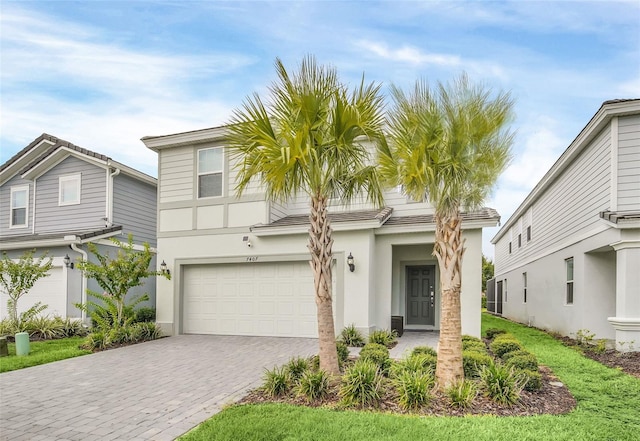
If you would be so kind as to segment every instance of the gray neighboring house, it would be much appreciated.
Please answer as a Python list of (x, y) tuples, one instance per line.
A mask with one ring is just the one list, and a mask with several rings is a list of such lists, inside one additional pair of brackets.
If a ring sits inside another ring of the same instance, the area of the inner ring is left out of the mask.
[(595, 338), (614, 340), (620, 350), (640, 349), (640, 99), (606, 101), (491, 241), (495, 244), (495, 300), (491, 309), (507, 318), (570, 336), (584, 329), (596, 334)]
[[(109, 239), (114, 237), (126, 241), (129, 233), (133, 234), (137, 249), (144, 241), (154, 248), (156, 244), (156, 205), (157, 183), (156, 179), (98, 153), (93, 152), (47, 134), (42, 134), (0, 167), (0, 250), (12, 258), (17, 258), (26, 250), (36, 249), (36, 257), (47, 251), (53, 259), (53, 266), (48, 277), (39, 280), (19, 302), (19, 311), (24, 311), (39, 301), (50, 306), (44, 313), (73, 318), (86, 318), (73, 304), (86, 300), (86, 288), (100, 292), (100, 288), (94, 280), (87, 280), (78, 269), (65, 264), (65, 256), (73, 264), (84, 258), (94, 258), (87, 250), (87, 242), (97, 243), (102, 253), (114, 253), (118, 250)], [(136, 291), (149, 293), (150, 305), (155, 306), (155, 277), (151, 277)], [(7, 317), (7, 294), (0, 293), (0, 318)]]
[[(210, 334), (317, 337), (317, 328), (313, 277), (308, 261), (309, 199), (303, 194), (284, 203), (269, 202), (258, 181), (239, 198), (235, 196), (236, 164), (225, 147), (225, 127), (218, 127), (189, 132), (142, 138), (144, 144), (158, 154), (158, 261), (166, 261), (172, 280), (159, 279), (157, 286), (157, 321), (166, 334)], [(395, 188), (385, 192), (385, 207), (377, 208), (358, 200), (347, 207), (336, 204), (330, 207), (329, 214), (333, 229), (333, 295), (336, 332), (352, 323), (365, 334), (377, 329), (387, 329), (402, 320), (406, 329), (438, 331), (440, 327), (440, 294), (438, 265), (432, 253), (435, 236), (434, 209), (428, 203), (412, 201)], [(486, 208), (463, 216), (463, 226), (466, 245), (462, 274), (461, 312), (463, 333), (479, 336), (481, 315), (481, 262), (482, 228), (497, 225), (499, 217), (495, 210)]]

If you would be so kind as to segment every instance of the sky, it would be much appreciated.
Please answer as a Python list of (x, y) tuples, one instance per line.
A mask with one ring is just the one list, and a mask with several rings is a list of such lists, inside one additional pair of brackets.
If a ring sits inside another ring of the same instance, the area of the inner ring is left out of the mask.
[[(420, 78), (432, 84), (451, 81), (465, 71), (472, 81), (498, 91), (510, 91), (515, 102), (513, 161), (501, 176), (487, 205), (498, 210), (504, 223), (530, 191), (606, 100), (640, 97), (640, 1), (407, 1), (251, 1), (14, 1), (0, 0), (0, 164), (45, 132), (138, 169), (157, 177), (157, 155), (145, 147), (139, 138), (224, 125), (247, 96), (255, 92), (267, 97), (269, 84), (275, 79), (274, 59), (278, 56), (290, 70), (295, 70), (304, 56), (314, 54), (319, 63), (335, 66), (343, 82), (355, 86), (364, 74), (367, 81), (381, 82), (386, 95), (391, 84), (408, 90)], [(494, 254), (490, 240), (499, 228), (486, 228), (483, 237), (483, 253), (491, 258)]]

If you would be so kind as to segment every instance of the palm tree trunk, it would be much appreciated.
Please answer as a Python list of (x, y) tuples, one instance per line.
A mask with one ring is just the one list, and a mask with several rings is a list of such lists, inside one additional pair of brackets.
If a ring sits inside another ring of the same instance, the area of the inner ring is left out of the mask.
[(461, 236), (461, 217), (457, 210), (454, 216), (435, 216), (436, 225), (434, 254), (439, 262), (440, 274), (441, 300), (440, 333), (437, 359), (436, 378), (439, 388), (443, 390), (464, 378), (462, 359), (461, 316), (461, 304), (460, 300), (461, 282), (461, 268), (464, 251), (464, 243)]
[(308, 246), (311, 256), (310, 264), (312, 268), (314, 276), (315, 297), (317, 308), (320, 368), (330, 375), (339, 375), (339, 368), (336, 345), (331, 293), (332, 281), (331, 265), (332, 261), (332, 247), (333, 241), (331, 237), (332, 232), (330, 222), (327, 215), (327, 199), (321, 196), (314, 196), (311, 201), (309, 240)]

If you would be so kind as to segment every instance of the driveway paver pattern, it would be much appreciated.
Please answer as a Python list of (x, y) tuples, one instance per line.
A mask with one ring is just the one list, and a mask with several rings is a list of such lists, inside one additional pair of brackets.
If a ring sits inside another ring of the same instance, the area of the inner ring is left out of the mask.
[(180, 335), (48, 364), (0, 374), (0, 439), (9, 441), (28, 440), (37, 441), (90, 440), (173, 440), (219, 411), (223, 406), (239, 399), (249, 390), (258, 386), (261, 382), (264, 369), (283, 364), (295, 356), (307, 356), (317, 353), (317, 340), (304, 338), (253, 337), (198, 335)]

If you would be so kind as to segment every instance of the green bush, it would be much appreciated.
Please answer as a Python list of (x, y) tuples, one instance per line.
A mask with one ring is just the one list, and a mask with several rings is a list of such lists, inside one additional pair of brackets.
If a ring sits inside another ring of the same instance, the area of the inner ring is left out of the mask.
[(411, 371), (405, 370), (396, 377), (394, 381), (394, 385), (398, 394), (398, 401), (401, 407), (405, 409), (416, 409), (428, 403), (432, 395), (432, 390), (435, 383), (435, 378), (431, 375), (427, 373), (418, 371)]
[(351, 324), (343, 329), (341, 333), (341, 337), (343, 342), (348, 346), (355, 347), (362, 347), (365, 343), (364, 337), (360, 332), (355, 326), (355, 324)]
[(148, 341), (157, 339), (162, 336), (161, 328), (157, 324), (153, 322), (141, 322), (130, 325), (131, 331), (132, 341), (135, 342)]
[(135, 332), (132, 332), (132, 327), (118, 327), (110, 330), (106, 332), (107, 340), (107, 345), (116, 345), (129, 343), (135, 341)]
[(464, 374), (465, 378), (471, 379), (480, 377), (480, 372), (484, 366), (490, 365), (493, 361), (489, 355), (485, 354), (472, 350), (468, 350), (462, 352), (463, 358), (463, 366)]
[(329, 377), (322, 369), (317, 371), (304, 371), (299, 378), (295, 391), (299, 396), (303, 396), (310, 402), (318, 400), (322, 398), (327, 394), (329, 387)]
[(437, 357), (437, 352), (434, 348), (427, 346), (417, 346), (412, 350), (411, 355), (422, 354), (426, 354), (431, 355), (435, 357)]
[(377, 365), (368, 359), (360, 359), (352, 366), (348, 368), (342, 378), (342, 384), (340, 388), (339, 394), (345, 404), (350, 405), (377, 405), (381, 398), (383, 377)]
[(538, 362), (536, 358), (532, 353), (527, 355), (517, 355), (511, 357), (506, 361), (505, 366), (509, 368), (513, 368), (518, 370), (522, 370), (537, 371), (539, 367)]
[(540, 390), (542, 387), (542, 376), (540, 372), (536, 371), (525, 370), (521, 372), (525, 379), (524, 389), (530, 392), (534, 392)]
[(525, 349), (521, 349), (523, 350), (519, 350), (506, 353), (503, 355), (502, 360), (505, 362), (511, 358), (511, 357), (525, 355), (532, 355), (530, 352)]
[(491, 351), (498, 357), (502, 358), (503, 355), (509, 352), (517, 351), (523, 349), (522, 345), (518, 341), (510, 339), (495, 339), (490, 345)]
[(108, 346), (108, 341), (104, 331), (95, 331), (87, 335), (80, 347), (83, 349), (94, 351), (98, 351), (106, 349)]
[(516, 340), (517, 342), (517, 339), (513, 334), (509, 333), (501, 333), (503, 334), (496, 335), (493, 340), (503, 341), (504, 340)]
[(490, 339), (494, 339), (497, 335), (506, 334), (507, 332), (506, 330), (497, 328), (490, 328), (485, 331), (486, 338)]
[(156, 318), (156, 312), (155, 308), (149, 307), (141, 307), (136, 309), (134, 315), (134, 322), (155, 322)]
[(318, 371), (320, 368), (320, 360), (318, 355), (315, 355), (311, 357), (309, 363), (309, 368), (314, 371)]
[(336, 346), (339, 363), (343, 363), (346, 362), (349, 356), (349, 349), (347, 345), (343, 342), (341, 341), (336, 341)]
[(481, 308), (486, 309), (487, 307), (487, 297), (483, 295), (481, 298)]
[(512, 368), (506, 368), (508, 367), (493, 362), (489, 366), (485, 366), (481, 369), (480, 374), (481, 381), (485, 389), (488, 396), (497, 403), (505, 405), (510, 405), (514, 404), (519, 400), (521, 392), (525, 384), (526, 380), (525, 376), (521, 373)]
[(370, 333), (369, 340), (368, 338), (369, 343), (376, 343), (382, 345), (386, 347), (390, 347), (397, 342), (397, 332), (394, 330), (391, 331), (387, 330), (377, 330)]
[(468, 408), (476, 397), (478, 392), (476, 384), (472, 381), (465, 379), (455, 383), (446, 389), (445, 392), (449, 399), (453, 407), (464, 408)]
[(399, 377), (402, 373), (406, 372), (421, 373), (431, 375), (435, 372), (436, 364), (436, 357), (429, 354), (419, 354), (413, 354), (401, 361), (392, 363), (390, 370), (391, 376), (395, 378)]
[(462, 342), (476, 342), (483, 343), (483, 341), (479, 338), (474, 336), (468, 335), (462, 335)]
[(384, 346), (380, 344), (376, 343), (367, 343), (361, 350), (359, 355), (360, 359), (372, 362), (379, 368), (382, 373), (387, 373), (391, 364), (391, 361), (389, 357), (389, 350)]
[(299, 357), (295, 358), (291, 358), (285, 366), (286, 371), (289, 377), (292, 381), (296, 382), (302, 377), (305, 372), (309, 367), (309, 361), (304, 358)]
[(272, 397), (278, 397), (287, 394), (290, 390), (290, 379), (285, 366), (279, 368), (275, 367), (271, 370), (266, 370), (264, 376), (262, 390), (268, 395)]
[(468, 341), (463, 341), (462, 343), (462, 347), (463, 351), (469, 350), (473, 350), (477, 352), (483, 353), (487, 354), (487, 349), (485, 344), (481, 341), (475, 341), (472, 340)]
[(83, 324), (81, 320), (77, 319), (67, 318), (63, 319), (59, 317), (55, 317), (55, 319), (60, 321), (62, 326), (63, 337), (84, 336), (88, 334), (88, 328)]

